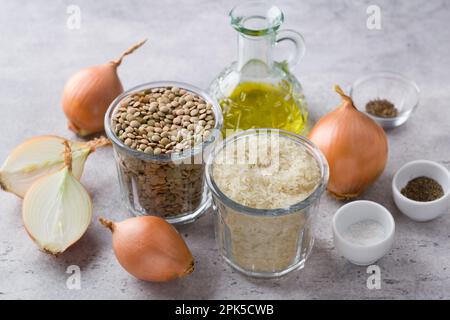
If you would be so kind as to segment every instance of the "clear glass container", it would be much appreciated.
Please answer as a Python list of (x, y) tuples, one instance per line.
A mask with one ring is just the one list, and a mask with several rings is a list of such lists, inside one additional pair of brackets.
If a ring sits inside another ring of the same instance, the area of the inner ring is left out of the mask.
[[(137, 86), (123, 93), (114, 100), (107, 112), (105, 118), (105, 130), (108, 137), (112, 141), (119, 181), (120, 189), (126, 207), (135, 215), (153, 215), (163, 217), (169, 222), (175, 224), (193, 222), (211, 206), (211, 197), (205, 182), (205, 169), (206, 159), (210, 153), (215, 142), (221, 138), (222, 115), (218, 103), (206, 93), (200, 89), (185, 83), (173, 82), (152, 82)], [(215, 117), (215, 125), (210, 134), (205, 140), (184, 151), (155, 155), (132, 149), (123, 143), (116, 135), (112, 129), (112, 119), (121, 101), (132, 94), (143, 90), (164, 87), (177, 87), (196, 94), (212, 105), (213, 113)]]
[[(292, 30), (279, 30), (284, 18), (282, 11), (277, 7), (261, 1), (251, 1), (237, 6), (230, 12), (231, 24), (238, 33), (238, 59), (220, 73), (212, 82), (209, 89), (210, 94), (219, 101), (223, 112), (224, 121), (223, 130), (226, 135), (235, 131), (257, 128), (277, 128), (304, 135), (307, 131), (307, 120), (308, 116), (306, 103), (301, 84), (289, 70), (296, 65), (303, 56), (305, 51), (304, 40), (300, 34)], [(287, 52), (286, 48), (275, 50), (282, 43), (287, 43), (295, 45), (289, 58), (280, 62), (275, 60), (276, 51)]]
[[(246, 275), (254, 277), (269, 278), (282, 276), (294, 270), (303, 268), (306, 261), (310, 254), (314, 244), (313, 222), (318, 210), (319, 200), (325, 189), (328, 182), (329, 172), (327, 161), (321, 152), (314, 144), (304, 137), (281, 130), (269, 129), (258, 129), (244, 131), (231, 136), (220, 144), (216, 145), (216, 149), (208, 160), (207, 169), (207, 183), (213, 195), (213, 207), (215, 211), (216, 240), (220, 251), (227, 262), (234, 268)], [(316, 161), (320, 172), (320, 178), (312, 192), (302, 201), (283, 208), (265, 210), (248, 207), (234, 201), (224, 194), (218, 186), (214, 178), (214, 159), (229, 145), (233, 145), (238, 140), (261, 134), (279, 134), (300, 146)]]

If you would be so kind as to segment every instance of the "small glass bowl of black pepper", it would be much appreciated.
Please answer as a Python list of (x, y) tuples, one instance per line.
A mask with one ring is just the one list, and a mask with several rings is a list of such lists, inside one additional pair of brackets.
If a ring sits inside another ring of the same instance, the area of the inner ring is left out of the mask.
[(416, 83), (397, 73), (389, 72), (377, 72), (379, 73), (370, 74), (359, 79), (353, 84), (350, 93), (356, 107), (376, 121), (381, 126), (386, 129), (394, 128), (400, 126), (406, 122), (417, 107), (419, 103), (419, 99), (420, 91)]

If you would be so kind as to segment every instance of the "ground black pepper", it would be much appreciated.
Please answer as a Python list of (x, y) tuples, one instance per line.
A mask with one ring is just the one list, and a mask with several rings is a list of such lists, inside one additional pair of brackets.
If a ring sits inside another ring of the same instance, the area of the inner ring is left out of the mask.
[(380, 117), (387, 118), (392, 118), (397, 116), (399, 111), (395, 108), (394, 104), (389, 101), (385, 99), (376, 99), (369, 101), (366, 105), (366, 111), (370, 114)]
[(426, 177), (422, 176), (413, 179), (407, 183), (407, 185), (400, 191), (403, 195), (412, 200), (424, 202), (431, 201), (435, 200), (442, 197), (444, 193), (442, 186), (437, 182), (433, 179)]

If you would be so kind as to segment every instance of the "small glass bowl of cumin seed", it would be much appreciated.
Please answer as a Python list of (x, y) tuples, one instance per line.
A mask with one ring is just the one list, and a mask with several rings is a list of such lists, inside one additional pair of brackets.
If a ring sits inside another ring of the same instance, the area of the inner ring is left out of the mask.
[[(389, 72), (378, 72), (359, 78), (352, 86), (350, 93), (356, 107), (361, 111), (365, 113), (373, 119), (385, 129), (394, 128), (400, 126), (406, 122), (419, 104), (419, 100), (420, 90), (415, 82), (397, 73)], [(384, 106), (393, 104), (395, 108), (395, 112), (389, 112), (382, 114), (377, 114), (372, 111), (374, 104), (380, 104), (380, 101)]]

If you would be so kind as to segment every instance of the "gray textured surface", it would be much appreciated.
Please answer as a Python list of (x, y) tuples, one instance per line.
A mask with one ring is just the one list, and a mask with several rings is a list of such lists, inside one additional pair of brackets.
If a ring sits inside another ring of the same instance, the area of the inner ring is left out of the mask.
[[(393, 213), (397, 226), (395, 244), (391, 253), (378, 262), (382, 270), (382, 290), (367, 290), (366, 285), (366, 268), (352, 265), (337, 254), (333, 247), (330, 223), (333, 213), (342, 204), (326, 196), (322, 199), (316, 245), (305, 269), (280, 280), (258, 281), (246, 278), (231, 270), (220, 257), (215, 245), (211, 213), (195, 224), (179, 228), (196, 258), (197, 266), (195, 273), (185, 279), (166, 284), (154, 284), (137, 281), (121, 269), (112, 253), (110, 234), (95, 220), (82, 240), (57, 259), (39, 252), (22, 227), (21, 216), (21, 201), (11, 194), (0, 193), (0, 299), (35, 298), (91, 299), (242, 298), (308, 299), (325, 298), (450, 298), (450, 219), (448, 215), (428, 223), (415, 223), (400, 214), (391, 200), (390, 184), (393, 174), (403, 163), (416, 159), (432, 159), (450, 168), (450, 46), (448, 38), (449, 5), (447, 1), (377, 1), (382, 7), (382, 31), (371, 31), (366, 28), (366, 8), (372, 1), (293, 1), (278, 1), (286, 16), (285, 26), (301, 31), (307, 40), (307, 56), (294, 71), (304, 85), (312, 114), (317, 117), (335, 106), (339, 101), (330, 88), (335, 82), (347, 87), (357, 78), (371, 71), (386, 70), (398, 71), (416, 80), (422, 90), (420, 107), (405, 126), (389, 132), (390, 153), (388, 166), (382, 176), (362, 198), (378, 201)], [(64, 82), (72, 73), (85, 66), (102, 63), (114, 58), (124, 49), (141, 38), (148, 37), (150, 42), (123, 62), (119, 72), (126, 88), (145, 82), (165, 79), (185, 81), (203, 87), (236, 56), (236, 35), (230, 25), (226, 14), (235, 1), (23, 1), (2, 0), (0, 14), (0, 94), (1, 98), (0, 161), (4, 160), (11, 149), (25, 138), (42, 134), (55, 134), (75, 138), (67, 129), (59, 103)], [(100, 150), (89, 159), (82, 181), (93, 196), (95, 216), (103, 215), (120, 221), (128, 216), (120, 201), (111, 150)], [(81, 30), (69, 30), (66, 26), (66, 7), (74, 2), (80, 6), (82, 15)], [(66, 289), (66, 268), (73, 264), (80, 265), (82, 272), (82, 290)]]

